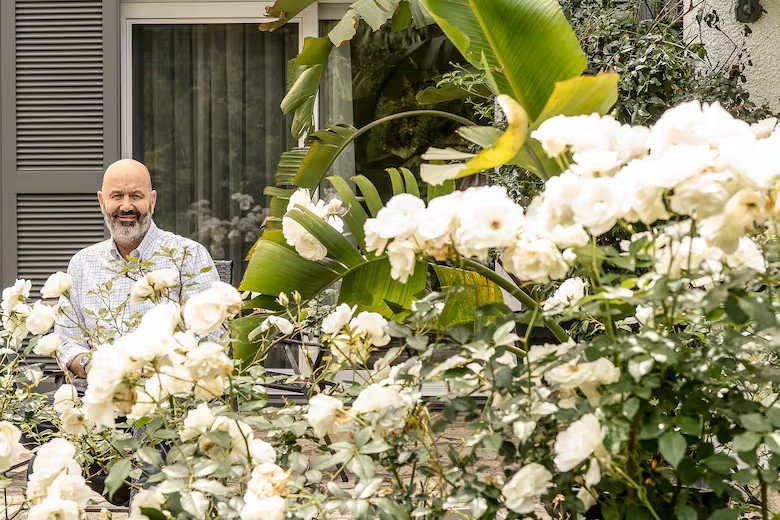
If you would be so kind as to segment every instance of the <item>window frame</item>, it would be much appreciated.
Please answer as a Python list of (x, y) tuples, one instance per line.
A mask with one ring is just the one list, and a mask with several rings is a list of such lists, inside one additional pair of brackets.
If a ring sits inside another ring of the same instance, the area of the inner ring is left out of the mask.
[[(132, 157), (133, 122), (132, 111), (133, 77), (132, 34), (134, 25), (163, 24), (211, 24), (244, 23), (256, 24), (274, 20), (262, 15), (274, 2), (264, 1), (233, 1), (213, 3), (191, 2), (166, 2), (122, 3), (120, 8), (120, 157)], [(287, 23), (298, 24), (298, 53), (302, 49), (305, 37), (318, 37), (318, 4), (314, 3)], [(318, 102), (315, 100), (315, 126), (318, 122)]]

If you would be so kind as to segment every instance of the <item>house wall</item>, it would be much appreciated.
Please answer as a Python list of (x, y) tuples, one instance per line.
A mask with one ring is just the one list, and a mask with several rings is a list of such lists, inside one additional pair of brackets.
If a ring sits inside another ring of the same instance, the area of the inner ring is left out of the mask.
[[(711, 62), (715, 65), (728, 67), (738, 62), (740, 52), (744, 51), (742, 58), (742, 63), (752, 62), (752, 66), (747, 66), (744, 72), (747, 81), (745, 85), (753, 100), (760, 103), (767, 103), (776, 111), (780, 111), (780, 0), (761, 0), (761, 4), (765, 11), (760, 19), (754, 23), (744, 24), (737, 21), (734, 14), (736, 0), (693, 0), (693, 4), (688, 0), (688, 10), (684, 20), (685, 24), (686, 36), (690, 39), (704, 44)], [(713, 28), (697, 23), (696, 16), (713, 12), (717, 12), (719, 28)]]

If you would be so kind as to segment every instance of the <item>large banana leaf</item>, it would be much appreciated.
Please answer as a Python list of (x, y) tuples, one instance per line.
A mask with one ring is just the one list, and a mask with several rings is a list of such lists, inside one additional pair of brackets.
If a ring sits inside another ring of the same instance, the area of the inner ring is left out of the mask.
[(324, 68), (333, 47), (329, 39), (325, 37), (319, 38), (306, 37), (304, 41), (304, 47), (300, 54), (288, 62), (287, 73), (287, 92), (280, 105), (283, 113), (288, 114), (293, 111), (293, 120), (291, 126), (291, 133), (296, 138), (300, 138), (309, 133), (313, 128), (313, 111), (317, 93)]
[(471, 271), (438, 265), (434, 265), (433, 268), (442, 289), (453, 289), (449, 294), (439, 318), (439, 325), (444, 328), (474, 321), (474, 310), (478, 307), (492, 303), (503, 303), (503, 297), (501, 291), (496, 285), (479, 274)]
[(540, 115), (557, 82), (579, 75), (586, 69), (586, 58), (568, 22), (562, 12), (557, 0), (422, 0), (425, 6), (434, 19), (470, 63), (486, 70), (493, 80), (500, 93), (510, 95), (523, 106), (532, 121)]
[(331, 125), (310, 135), (307, 141), (309, 148), (308, 152), (301, 162), (297, 170), (293, 181), (296, 186), (311, 189), (317, 187), (338, 156), (354, 138), (358, 130), (348, 125)]

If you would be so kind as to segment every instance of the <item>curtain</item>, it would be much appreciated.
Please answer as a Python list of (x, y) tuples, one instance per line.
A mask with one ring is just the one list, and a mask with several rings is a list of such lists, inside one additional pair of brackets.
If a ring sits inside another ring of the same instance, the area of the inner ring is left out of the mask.
[(133, 157), (148, 166), (158, 195), (155, 220), (161, 228), (195, 239), (208, 248), (215, 259), (233, 259), (233, 283), (240, 281), (246, 254), (259, 233), (267, 204), (262, 190), (273, 183), (275, 168), (281, 153), (295, 145), (289, 133), (289, 122), (280, 111), (279, 104), (285, 93), (286, 62), (297, 54), (297, 28), (291, 24), (271, 33), (260, 32), (254, 24), (166, 25), (136, 25), (133, 30)]

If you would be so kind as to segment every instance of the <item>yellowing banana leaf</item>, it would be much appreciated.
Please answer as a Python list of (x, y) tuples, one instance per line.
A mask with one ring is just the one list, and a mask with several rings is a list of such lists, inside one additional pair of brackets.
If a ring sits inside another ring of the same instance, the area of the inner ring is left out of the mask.
[(444, 328), (473, 321), (475, 308), (492, 303), (503, 303), (503, 297), (499, 288), (495, 284), (479, 274), (471, 271), (438, 265), (434, 265), (433, 268), (442, 289), (458, 288), (449, 294), (439, 318), (439, 325)]
[[(447, 180), (456, 179), (505, 164), (513, 159), (520, 151), (527, 137), (529, 123), (527, 115), (521, 106), (507, 95), (500, 95), (497, 100), (507, 117), (508, 127), (492, 144), (478, 153), (466, 162), (444, 165), (429, 164), (425, 163), (421, 165), (421, 176), (424, 181), (430, 184), (438, 185)], [(441, 150), (437, 150), (433, 153), (426, 153), (422, 158), (427, 159), (443, 155)]]
[(549, 118), (559, 115), (571, 116), (596, 113), (603, 115), (607, 114), (617, 100), (619, 75), (613, 72), (604, 72), (591, 76), (579, 76), (556, 83), (552, 94), (547, 101), (541, 113), (533, 122), (532, 129), (536, 128)]
[(556, 0), (422, 0), (423, 4), (437, 23), (471, 64), (484, 69), (489, 73), (500, 93), (510, 95), (522, 105), (532, 120), (539, 116), (556, 82), (580, 75), (586, 68), (586, 59), (575, 35)]

